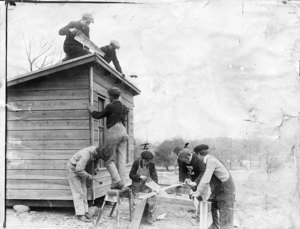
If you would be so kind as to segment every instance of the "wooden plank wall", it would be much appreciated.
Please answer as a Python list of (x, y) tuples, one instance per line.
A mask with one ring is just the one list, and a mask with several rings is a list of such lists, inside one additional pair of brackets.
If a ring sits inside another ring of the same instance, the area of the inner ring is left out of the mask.
[(52, 200), (71, 200), (72, 198), (68, 182), (66, 176), (65, 165), (67, 161), (77, 150), (90, 145), (89, 118), (89, 114), (86, 105), (89, 101), (89, 89), (88, 68), (77, 68), (69, 71), (61, 72), (54, 75), (44, 77), (8, 88), (7, 97), (9, 105), (22, 110), (17, 112), (8, 110), (7, 120), (7, 199), (29, 199)]

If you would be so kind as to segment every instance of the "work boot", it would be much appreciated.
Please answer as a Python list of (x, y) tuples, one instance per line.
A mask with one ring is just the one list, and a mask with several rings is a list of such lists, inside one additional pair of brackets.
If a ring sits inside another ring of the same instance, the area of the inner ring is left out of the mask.
[(194, 219), (192, 223), (193, 226), (199, 226), (200, 224), (200, 219), (198, 215), (196, 215), (192, 217)]
[(89, 220), (85, 215), (79, 215), (77, 216), (78, 220), (85, 222), (91, 222), (90, 218)]
[(91, 220), (92, 218), (92, 217), (87, 211), (85, 214), (86, 218)]
[(119, 181), (115, 183), (114, 182), (111, 186), (111, 189), (117, 189), (122, 190), (122, 189), (124, 186), (124, 184), (122, 180), (120, 181)]

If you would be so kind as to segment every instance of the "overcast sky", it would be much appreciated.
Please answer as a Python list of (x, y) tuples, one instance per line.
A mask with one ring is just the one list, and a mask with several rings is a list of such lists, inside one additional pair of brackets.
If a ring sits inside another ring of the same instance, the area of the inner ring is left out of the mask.
[[(17, 3), (17, 7), (9, 7), (9, 37), (8, 48), (9, 78), (24, 72), (27, 67), (24, 41), (31, 39), (38, 41), (47, 39), (54, 40), (57, 59), (62, 51), (64, 37), (58, 35), (58, 30), (73, 20), (79, 20), (83, 12), (91, 12), (96, 20), (91, 26), (90, 38), (99, 46), (107, 45), (111, 39), (119, 40), (121, 47), (117, 54), (125, 74), (138, 74), (138, 79), (130, 79), (141, 91), (141, 95), (135, 97), (135, 137), (156, 141), (179, 136), (188, 139), (215, 137), (226, 137), (243, 138), (249, 136), (266, 136), (275, 138), (278, 134), (276, 127), (281, 123), (282, 111), (298, 116), (300, 103), (299, 77), (298, 73), (300, 54), (300, 12), (294, 3), (283, 4), (278, 0), (260, 1), (210, 0), (212, 1), (182, 1), (165, 4), (138, 4), (134, 5), (114, 4), (25, 4)], [(296, 132), (295, 123), (288, 127), (288, 135), (294, 136)], [(257, 121), (251, 123), (244, 120)]]

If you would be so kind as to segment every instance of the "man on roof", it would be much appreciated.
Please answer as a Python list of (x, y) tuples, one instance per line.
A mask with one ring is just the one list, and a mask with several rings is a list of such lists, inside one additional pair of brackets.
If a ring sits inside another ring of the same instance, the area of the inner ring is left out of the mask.
[(84, 13), (79, 21), (72, 21), (67, 25), (59, 30), (59, 35), (64, 36), (66, 36), (63, 47), (65, 54), (66, 52), (66, 57), (62, 60), (64, 61), (88, 54), (90, 53), (87, 48), (86, 48), (80, 43), (74, 39), (79, 30), (81, 32), (89, 38), (89, 34), (90, 30), (89, 25), (94, 22), (94, 20), (93, 16), (89, 13)]
[(104, 58), (107, 63), (110, 63), (112, 60), (116, 70), (121, 73), (122, 73), (122, 71), (121, 67), (117, 58), (116, 52), (117, 51), (115, 50), (120, 48), (120, 44), (117, 42), (119, 41), (111, 40), (110, 44), (106, 46), (101, 47), (100, 49), (105, 53)]

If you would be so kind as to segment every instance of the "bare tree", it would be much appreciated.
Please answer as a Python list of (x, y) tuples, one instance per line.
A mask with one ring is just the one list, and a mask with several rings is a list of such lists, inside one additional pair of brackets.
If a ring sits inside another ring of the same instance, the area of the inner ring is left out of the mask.
[[(29, 71), (32, 71), (41, 69), (54, 63), (54, 56), (55, 50), (54, 39), (50, 40), (44, 40), (36, 41), (35, 39), (31, 38), (27, 40), (23, 37), (27, 59), (29, 66)], [(62, 55), (61, 53), (60, 60)]]

